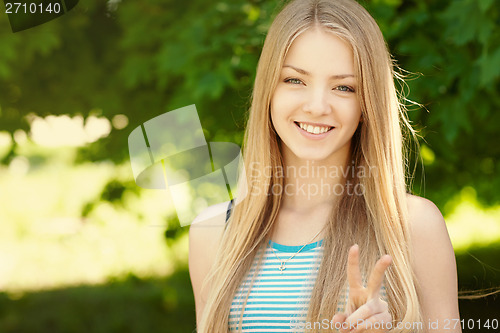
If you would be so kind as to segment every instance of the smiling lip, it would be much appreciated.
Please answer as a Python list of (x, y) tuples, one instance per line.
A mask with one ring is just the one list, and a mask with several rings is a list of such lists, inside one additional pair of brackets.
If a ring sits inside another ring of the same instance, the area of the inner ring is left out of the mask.
[[(322, 124), (315, 124), (315, 126), (318, 126), (331, 127), (329, 131), (320, 134), (316, 134), (310, 133), (300, 127), (299, 122), (295, 121), (295, 126), (300, 133), (305, 137), (309, 139), (316, 140), (320, 140), (324, 138), (330, 134), (330, 133), (336, 128), (331, 126)], [(312, 125), (315, 123), (302, 123), (305, 124)]]
[(309, 125), (313, 126), (324, 127), (334, 127), (334, 126), (326, 124), (320, 123), (316, 123), (300, 121), (293, 121), (297, 124), (300, 123)]

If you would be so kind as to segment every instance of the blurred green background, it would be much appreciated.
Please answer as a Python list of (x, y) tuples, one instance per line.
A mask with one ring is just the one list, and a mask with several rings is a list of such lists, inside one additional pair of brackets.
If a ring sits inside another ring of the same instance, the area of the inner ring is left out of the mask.
[[(51, 22), (13, 34), (3, 5), (0, 24), (0, 332), (193, 332), (195, 328), (195, 308), (187, 267), (188, 227), (180, 228), (168, 191), (140, 189), (134, 182), (128, 155), (127, 137), (134, 128), (157, 115), (187, 105), (196, 104), (207, 141), (226, 141), (241, 144), (245, 117), (258, 58), (271, 19), (279, 7), (279, 1), (222, 0), (218, 1), (193, 0), (103, 1), (81, 1), (71, 12)], [(399, 65), (410, 73), (404, 90), (410, 99), (423, 104), (426, 108), (410, 107), (409, 115), (421, 135), (421, 163), (417, 161), (413, 191), (434, 201), (444, 214), (457, 259), (460, 290), (500, 287), (500, 162), (500, 3), (494, 0), (380, 0), (363, 2), (378, 22)], [(500, 301), (492, 295), (478, 300), (460, 300), (460, 311), (468, 332), (488, 329), (493, 331), (493, 319), (500, 321)]]

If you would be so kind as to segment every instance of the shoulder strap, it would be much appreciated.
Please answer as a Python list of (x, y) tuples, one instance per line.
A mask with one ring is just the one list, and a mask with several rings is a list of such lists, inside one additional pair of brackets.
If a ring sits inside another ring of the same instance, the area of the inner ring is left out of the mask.
[(231, 199), (228, 205), (227, 211), (226, 214), (226, 224), (228, 220), (232, 211), (232, 207), (233, 201), (235, 199)]

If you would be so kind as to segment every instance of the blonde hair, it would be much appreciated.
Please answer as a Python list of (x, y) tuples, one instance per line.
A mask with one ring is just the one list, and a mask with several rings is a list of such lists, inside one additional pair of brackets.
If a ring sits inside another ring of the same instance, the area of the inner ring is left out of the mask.
[[(259, 248), (267, 242), (282, 201), (282, 194), (273, 194), (270, 189), (276, 184), (283, 187), (283, 178), (263, 171), (284, 167), (279, 147), (279, 139), (270, 120), (270, 104), (287, 51), (295, 38), (308, 29), (318, 27), (335, 34), (349, 43), (353, 50), (359, 97), (363, 120), (352, 138), (352, 159), (356, 167), (376, 168), (377, 172), (367, 177), (350, 176), (346, 181), (362, 185), (365, 190), (363, 195), (343, 195), (330, 215), (325, 231), (323, 258), (310, 299), (306, 322), (320, 322), (326, 318), (331, 319), (336, 312), (340, 297), (347, 286), (346, 266), (349, 247), (356, 243), (360, 244), (360, 264), (363, 276), (368, 276), (377, 260), (384, 254), (392, 255), (393, 262), (386, 272), (386, 288), (390, 312), (395, 322), (421, 322), (422, 318), (417, 292), (416, 280), (412, 267), (412, 258), (406, 202), (405, 162), (403, 130), (414, 135), (394, 85), (395, 68), (381, 32), (375, 21), (361, 5), (351, 0), (296, 0), (285, 6), (272, 23), (265, 41), (258, 66), (243, 146), (243, 154), (247, 173), (248, 195), (236, 205), (227, 225), (213, 267), (202, 288), (210, 286), (207, 302), (198, 327), (199, 332), (227, 332), (230, 308), (235, 293), (248, 272)], [(240, 329), (243, 314), (240, 313)], [(402, 329), (393, 331), (410, 332)]]

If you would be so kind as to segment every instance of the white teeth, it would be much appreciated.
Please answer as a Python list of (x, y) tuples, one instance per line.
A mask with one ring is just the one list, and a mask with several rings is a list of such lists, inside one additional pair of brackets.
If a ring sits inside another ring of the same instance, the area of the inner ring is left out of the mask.
[(313, 134), (321, 134), (326, 132), (330, 130), (332, 128), (330, 127), (322, 127), (309, 125), (301, 123), (298, 123), (301, 128), (306, 131)]

